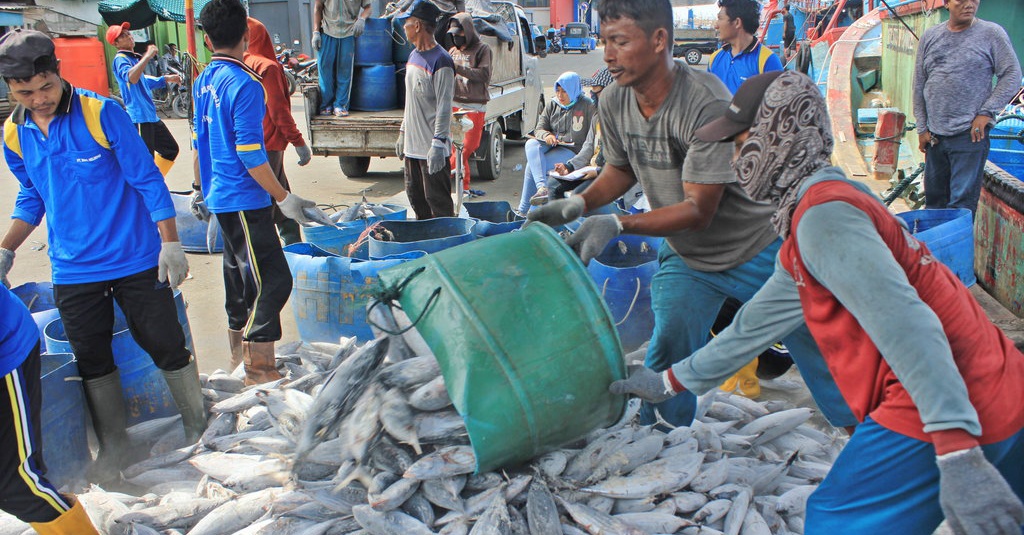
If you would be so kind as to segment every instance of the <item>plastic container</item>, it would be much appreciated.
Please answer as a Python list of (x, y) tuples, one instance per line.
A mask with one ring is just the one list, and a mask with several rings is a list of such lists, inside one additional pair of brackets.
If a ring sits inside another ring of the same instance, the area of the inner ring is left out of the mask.
[(197, 253), (218, 253), (223, 251), (223, 239), (221, 231), (215, 217), (206, 222), (198, 220), (191, 212), (190, 207), (191, 195), (173, 192), (171, 195), (176, 213), (175, 221), (182, 247), (186, 252)]
[(363, 231), (370, 225), (382, 220), (389, 220), (402, 221), (407, 219), (407, 208), (401, 205), (385, 203), (381, 205), (395, 211), (381, 217), (374, 217), (350, 222), (340, 223), (338, 227), (318, 226), (312, 226), (303, 228), (306, 242), (313, 244), (326, 251), (341, 256), (350, 256), (354, 258), (368, 259), (368, 246), (366, 242), (358, 248), (355, 254), (348, 254), (347, 246), (356, 242)]
[(60, 316), (54, 300), (52, 282), (29, 282), (16, 287), (11, 290), (26, 306), (31, 314), (40, 334), (40, 348), (45, 347), (45, 339), (43, 334), (46, 324)]
[(375, 18), (366, 18), (363, 34), (356, 38), (355, 47), (355, 66), (364, 66), (388, 64), (393, 64), (392, 46), (393, 42), (391, 33), (392, 23), (391, 19)]
[(469, 216), (479, 221), (474, 228), (474, 233), (479, 237), (485, 237), (504, 233), (519, 229), (523, 224), (525, 220), (515, 215), (508, 201), (480, 201), (478, 202), (468, 202), (463, 204)]
[(46, 477), (58, 488), (70, 483), (83, 475), (91, 460), (87, 439), (87, 409), (82, 383), (79, 379), (77, 366), (71, 353), (45, 354), (40, 356), (41, 399), (44, 410), (40, 410), (43, 458), (47, 469)]
[(398, 299), (419, 331), (439, 361), (451, 399), (464, 419), (477, 461), (478, 473), (518, 464), (581, 437), (593, 429), (613, 424), (623, 413), (626, 399), (607, 392), (608, 384), (625, 376), (622, 350), (609, 312), (580, 260), (549, 227), (537, 223), (519, 231), (480, 240), (413, 260), (380, 272), (380, 280), (390, 288), (408, 281)]
[[(1024, 141), (1017, 139), (991, 139), (988, 160), (1020, 180), (1024, 180)], [(1004, 119), (990, 131), (990, 136), (1018, 136), (1024, 129), (1024, 121), (1017, 119)]]
[(411, 53), (415, 48), (405, 35), (404, 24), (408, 17), (395, 17), (392, 21), (392, 49), (393, 63), (398, 67), (404, 67), (408, 61)]
[[(133, 339), (128, 329), (126, 319), (115, 303), (112, 347), (115, 365), (119, 368), (124, 398), (126, 405), (129, 426), (148, 420), (177, 415), (178, 411), (162, 373), (155, 365), (150, 357)], [(58, 318), (50, 322), (44, 329), (46, 352), (50, 354), (73, 353), (65, 332), (62, 320)], [(179, 323), (185, 335), (186, 348), (195, 356), (190, 327), (185, 310), (186, 306), (180, 291), (175, 290), (175, 301)]]
[(944, 264), (968, 287), (976, 283), (976, 277), (974, 271), (974, 246), (973, 221), (971, 211), (960, 207), (959, 209), (923, 209), (895, 214), (905, 222), (915, 237), (926, 244), (934, 257)]
[(356, 67), (355, 72), (351, 103), (351, 109), (361, 111), (385, 111), (398, 108), (398, 97), (396, 83), (395, 66), (390, 64)]
[(292, 292), (290, 301), (301, 340), (305, 342), (322, 342), (337, 343), (341, 336), (356, 337), (361, 341), (373, 340), (374, 336), (366, 320), (366, 306), (373, 294), (380, 286), (377, 273), (381, 270), (425, 255), (419, 250), (380, 260), (365, 260), (342, 257), (328, 252), (308, 243), (288, 245), (284, 250), (293, 278)]
[(423, 251), (427, 253), (433, 253), (474, 240), (473, 228), (476, 222), (474, 220), (452, 217), (450, 218), (435, 218), (426, 220), (398, 221), (385, 221), (380, 225), (393, 234), (393, 241), (381, 241), (371, 236), (369, 240), (369, 259), (377, 259), (410, 251)]
[(589, 263), (587, 269), (610, 310), (624, 350), (628, 352), (637, 349), (651, 338), (654, 326), (654, 317), (651, 305), (651, 281), (658, 268), (658, 250), (663, 239), (630, 235), (623, 235), (610, 242), (602, 252)]
[(109, 83), (104, 46), (99, 40), (93, 37), (59, 37), (53, 39), (55, 55), (60, 61), (60, 69), (61, 77), (77, 87), (92, 91), (102, 96), (110, 96)]

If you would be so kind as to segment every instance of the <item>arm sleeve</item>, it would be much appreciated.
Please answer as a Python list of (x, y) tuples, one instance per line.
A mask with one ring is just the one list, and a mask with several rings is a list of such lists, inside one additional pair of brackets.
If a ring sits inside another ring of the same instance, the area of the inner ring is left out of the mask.
[(101, 125), (126, 182), (141, 195), (143, 202), (149, 211), (151, 220), (156, 222), (175, 217), (176, 213), (169, 192), (162, 175), (126, 112), (113, 101), (106, 100), (103, 104), (100, 114)]
[(261, 82), (264, 86), (267, 98), (266, 112), (271, 121), (284, 136), (289, 143), (295, 146), (306, 145), (303, 137), (297, 126), (291, 113), (291, 104), (283, 69), (276, 66), (272, 66), (263, 73)]
[(982, 107), (982, 111), (993, 117), (997, 116), (1011, 100), (1020, 88), (1021, 76), (1021, 68), (1012, 45), (1006, 32), (1003, 28), (998, 26), (994, 29), (996, 34), (991, 41), (995, 63), (994, 70), (997, 81), (993, 91)]
[(966, 385), (955, 364), (947, 338), (937, 315), (919, 296), (866, 213), (846, 203), (831, 202), (814, 207), (805, 213), (796, 232), (802, 257), (809, 273), (830, 291), (858, 321), (909, 394), (918, 410), (927, 433), (956, 429), (978, 436), (982, 432), (977, 414), (969, 399)]
[(538, 118), (536, 127), (533, 135), (538, 138), (543, 139), (546, 135), (551, 134), (551, 115), (553, 112), (554, 102), (548, 102)]
[(253, 169), (267, 162), (267, 158), (264, 144), (262, 124), (266, 108), (266, 95), (263, 86), (253, 80), (242, 85), (232, 105), (232, 119), (236, 145), (235, 150), (239, 158), (247, 169)]
[(451, 113), (454, 89), (454, 70), (451, 68), (442, 68), (434, 73), (432, 79), (437, 97), (437, 107), (435, 119), (434, 137), (446, 139), (450, 138), (450, 132), (452, 113)]
[(927, 131), (927, 115), (924, 97), (924, 87), (927, 81), (927, 74), (924, 68), (924, 57), (928, 50), (929, 34), (926, 32), (922, 37), (916, 58), (913, 83), (913, 108), (916, 124), (917, 131), (920, 135)]
[(776, 260), (775, 271), (756, 294), (738, 310), (731, 324), (705, 346), (672, 367), (674, 375), (687, 389), (699, 395), (715, 388), (758, 355), (804, 323), (801, 305), (796, 285), (789, 273), (785, 271), (780, 262)]
[(731, 166), (733, 151), (733, 143), (725, 142), (705, 142), (698, 139), (694, 133), (698, 128), (724, 114), (728, 103), (720, 100), (714, 100), (702, 108), (696, 121), (692, 125), (684, 126), (687, 137), (686, 141), (687, 148), (682, 171), (682, 181), (687, 182), (706, 184), (726, 184), (736, 182), (736, 177)]
[(476, 59), (475, 66), (471, 67), (462, 66), (455, 64), (455, 70), (456, 74), (466, 77), (468, 80), (486, 85), (490, 83), (492, 68), (492, 52), (489, 46), (481, 42), (481, 46), (476, 55)]
[(19, 188), (11, 218), (21, 220), (34, 226), (39, 225), (45, 213), (45, 207), (41, 197), (32, 182), (26, 171), (22, 157), (8, 148), (5, 143), (4, 148), (5, 158), (9, 168), (19, 182)]
[(130, 85), (128, 74), (132, 66), (127, 58), (119, 55), (116, 55), (113, 61), (112, 70), (115, 77), (118, 82), (122, 83), (126, 86)]
[(166, 87), (167, 85), (166, 80), (162, 77), (156, 77), (147, 75), (143, 75), (142, 80), (146, 87), (150, 90)]
[(594, 155), (595, 145), (595, 127), (598, 122), (592, 118), (590, 127), (588, 131), (587, 136), (579, 152), (571, 159), (567, 163), (571, 170), (579, 169), (588, 165)]
[(775, 71), (779, 71), (783, 70), (783, 65), (777, 54), (772, 53), (769, 56), (764, 65), (762, 73), (765, 73)]

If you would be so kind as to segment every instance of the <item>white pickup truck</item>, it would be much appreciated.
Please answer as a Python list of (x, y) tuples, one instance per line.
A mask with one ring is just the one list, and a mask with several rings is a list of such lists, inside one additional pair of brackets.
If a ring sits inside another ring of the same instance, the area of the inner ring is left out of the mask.
[[(500, 42), (497, 37), (481, 35), (481, 39), (492, 48), (492, 77), (490, 85), (491, 98), (486, 110), (486, 121), (480, 147), (470, 159), (476, 163), (473, 179), (494, 180), (500, 177), (505, 137), (518, 139), (533, 130), (544, 103), (543, 87), (537, 67), (536, 48), (525, 12), (517, 5), (510, 2), (492, 1), (494, 11), (505, 21), (513, 42)], [(403, 109), (375, 112), (354, 111), (347, 117), (321, 116), (316, 114), (319, 101), (319, 88), (315, 85), (305, 85), (303, 91), (310, 144), (315, 155), (338, 156), (341, 170), (347, 177), (360, 177), (366, 174), (372, 157), (395, 157), (394, 149), (403, 115)]]

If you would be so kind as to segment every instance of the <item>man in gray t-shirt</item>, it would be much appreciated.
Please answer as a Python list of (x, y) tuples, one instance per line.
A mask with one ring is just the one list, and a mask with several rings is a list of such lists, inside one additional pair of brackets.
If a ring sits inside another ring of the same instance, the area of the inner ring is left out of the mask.
[[(528, 219), (558, 226), (580, 217), (588, 208), (603, 207), (639, 181), (648, 197), (653, 211), (635, 215), (590, 215), (568, 241), (586, 263), (621, 233), (667, 237), (659, 253), (659, 268), (652, 281), (651, 288), (655, 326), (645, 365), (661, 372), (707, 343), (711, 326), (727, 296), (746, 302), (771, 275), (781, 241), (770, 223), (773, 207), (751, 200), (738, 185), (730, 166), (732, 152), (730, 144), (701, 142), (693, 132), (723, 113), (732, 97), (722, 82), (711, 74), (694, 70), (672, 59), (672, 10), (669, 0), (603, 0), (598, 7), (605, 44), (605, 60), (615, 82), (604, 90), (599, 106), (606, 164), (597, 179), (584, 193), (550, 203), (529, 213)], [(836, 426), (855, 425), (855, 420), (837, 390), (805, 325), (783, 340), (828, 419)], [(694, 415), (695, 397), (686, 392), (656, 406), (663, 419), (672, 425), (689, 425)], [(655, 422), (654, 407), (646, 404), (640, 416), (647, 423)]]
[(1000, 25), (976, 18), (978, 0), (945, 0), (950, 16), (948, 21), (928, 29), (922, 36), (918, 49), (913, 89), (914, 109), (921, 152), (926, 153), (925, 194), (927, 208), (966, 208), (975, 211), (979, 200), (985, 162), (989, 151), (988, 131), (995, 117), (1010, 101), (1019, 87), (1021, 68), (1006, 31)]

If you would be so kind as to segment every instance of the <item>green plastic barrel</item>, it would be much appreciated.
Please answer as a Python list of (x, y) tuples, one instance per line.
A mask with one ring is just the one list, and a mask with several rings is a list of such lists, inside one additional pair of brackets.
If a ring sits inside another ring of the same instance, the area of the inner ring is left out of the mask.
[(625, 376), (622, 348), (611, 317), (597, 289), (580, 260), (549, 227), (534, 223), (521, 231), (503, 234), (446, 249), (379, 272), (380, 280), (390, 288), (409, 279), (398, 300), (411, 319), (422, 317), (416, 327), (438, 359), (452, 400), (465, 422), (477, 460), (478, 473), (518, 464), (575, 440), (596, 428), (613, 424), (623, 413), (626, 399), (607, 392), (608, 384)]

